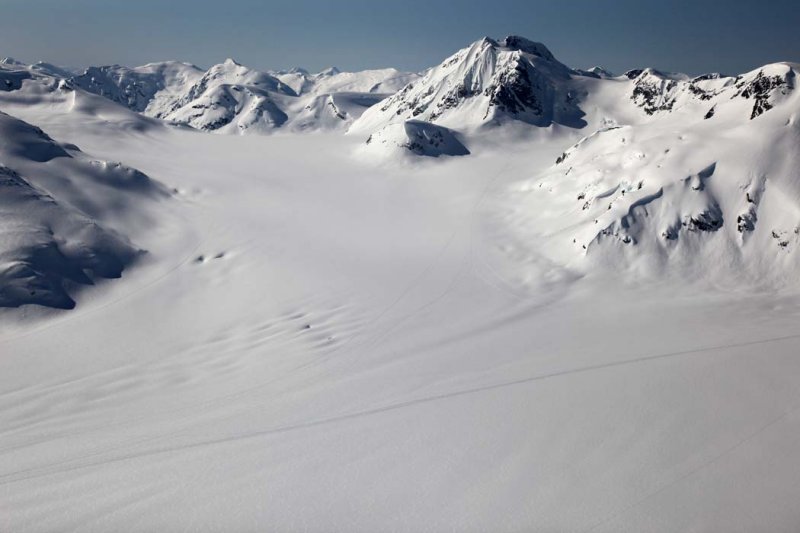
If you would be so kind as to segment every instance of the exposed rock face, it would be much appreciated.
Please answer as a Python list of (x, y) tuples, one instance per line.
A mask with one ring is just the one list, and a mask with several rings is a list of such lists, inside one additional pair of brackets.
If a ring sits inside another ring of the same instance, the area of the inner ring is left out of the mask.
[(759, 70), (757, 75), (744, 78), (735, 85), (738, 90), (734, 96), (754, 100), (753, 106), (750, 118), (752, 120), (770, 110), (773, 106), (770, 100), (776, 92), (784, 96), (794, 89), (796, 74), (791, 68), (784, 72), (777, 72), (772, 75), (766, 74), (763, 70)]
[[(665, 74), (652, 69), (630, 71), (625, 75), (634, 82), (630, 97), (632, 101), (649, 115), (671, 111), (689, 101), (712, 101), (727, 100), (739, 98), (753, 100), (753, 105), (749, 116), (751, 120), (765, 113), (773, 107), (772, 101), (779, 96), (785, 96), (794, 89), (795, 71), (786, 65), (774, 64), (744, 75), (735, 77), (726, 77), (719, 74), (709, 74), (689, 79), (684, 75)], [(717, 110), (716, 105), (712, 105), (703, 117), (707, 119), (713, 117)]]

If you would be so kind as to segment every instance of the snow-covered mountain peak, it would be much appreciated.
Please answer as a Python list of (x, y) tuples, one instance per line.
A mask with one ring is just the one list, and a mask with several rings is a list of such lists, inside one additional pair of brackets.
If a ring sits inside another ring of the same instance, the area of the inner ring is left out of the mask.
[(143, 112), (155, 101), (160, 101), (180, 90), (187, 84), (194, 82), (203, 72), (194, 65), (175, 61), (165, 61), (132, 68), (116, 65), (87, 68), (83, 74), (70, 78), (73, 84), (91, 93), (98, 94), (138, 112)]
[(514, 120), (538, 126), (547, 126), (555, 122), (577, 128), (585, 124), (581, 119), (583, 112), (578, 108), (576, 96), (567, 86), (573, 71), (556, 60), (544, 45), (516, 36), (511, 36), (498, 41), (487, 37), (477, 41), (449, 57), (438, 66), (430, 69), (420, 81), (411, 83), (381, 105), (366, 112), (354, 126), (352, 131), (374, 131), (389, 123), (413, 119), (440, 123), (449, 127), (470, 129), (488, 124), (496, 125), (508, 120)]
[(252, 69), (229, 59), (224, 62), (211, 67), (190, 87), (175, 99), (155, 111), (154, 115), (176, 123), (185, 124), (201, 130), (210, 131), (222, 130), (231, 133), (240, 133), (253, 127), (256, 131), (263, 131), (282, 125), (288, 118), (286, 114), (274, 101), (275, 96), (296, 96), (295, 91), (272, 75)]
[(295, 94), (292, 89), (270, 74), (247, 67), (231, 59), (227, 59), (222, 63), (212, 66), (200, 79), (190, 91), (191, 96), (195, 97), (212, 86), (225, 84), (256, 87), (260, 89), (291, 95)]

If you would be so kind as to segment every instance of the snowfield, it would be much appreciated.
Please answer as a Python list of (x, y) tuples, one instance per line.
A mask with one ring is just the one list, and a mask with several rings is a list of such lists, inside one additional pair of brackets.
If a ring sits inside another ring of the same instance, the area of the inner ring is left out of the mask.
[[(543, 45), (511, 37), (480, 40), (420, 77), (399, 80), (395, 70), (358, 73), (254, 72), (231, 61), (207, 71), (176, 63), (109, 69), (87, 89), (54, 67), (0, 63), (0, 465), (0, 531), (351, 531), (796, 532), (800, 526), (800, 286), (797, 64), (775, 64), (738, 77), (696, 79), (646, 70), (616, 77), (601, 70), (575, 71), (558, 63)], [(119, 92), (119, 80), (144, 79), (141, 93)], [(347, 116), (330, 128), (329, 103)], [(174, 105), (167, 124), (150, 111)], [(229, 117), (212, 135), (202, 126)], [(41, 257), (41, 249), (61, 253), (59, 261)]]

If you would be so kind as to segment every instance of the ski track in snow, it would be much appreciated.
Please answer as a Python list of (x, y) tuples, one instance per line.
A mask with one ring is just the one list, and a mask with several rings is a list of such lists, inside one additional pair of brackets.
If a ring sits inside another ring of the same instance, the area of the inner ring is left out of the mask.
[[(68, 462), (82, 462), (78, 465), (66, 465), (62, 463), (41, 469), (15, 472), (0, 475), (0, 486), (37, 478), (124, 461), (142, 458), (151, 455), (172, 453), (191, 448), (225, 444), (240, 440), (260, 438), (282, 433), (342, 422), (358, 418), (372, 416), (387, 412), (428, 403), (436, 402), (484, 392), (582, 373), (653, 361), (668, 358), (708, 352), (717, 352), (732, 348), (750, 347), (768, 343), (778, 343), (783, 341), (800, 339), (799, 334), (787, 336), (725, 345), (699, 348), (674, 352), (643, 356), (636, 358), (577, 368), (464, 390), (459, 390), (422, 398), (418, 398), (395, 404), (377, 407), (359, 412), (342, 414), (338, 416), (267, 429), (255, 432), (244, 433), (206, 441), (195, 442), (179, 447), (164, 448), (123, 455), (94, 462), (83, 462), (84, 460), (109, 451), (123, 451), (126, 447), (115, 449), (106, 449)], [(800, 409), (800, 405), (769, 421), (753, 433), (748, 435), (713, 459), (691, 471), (655, 492), (647, 495), (630, 506), (616, 513), (589, 529), (591, 531), (678, 483), (710, 465), (794, 413)], [(172, 433), (140, 440), (134, 443), (134, 447), (154, 443), (177, 435)], [(236, 398), (223, 398), (229, 400)]]

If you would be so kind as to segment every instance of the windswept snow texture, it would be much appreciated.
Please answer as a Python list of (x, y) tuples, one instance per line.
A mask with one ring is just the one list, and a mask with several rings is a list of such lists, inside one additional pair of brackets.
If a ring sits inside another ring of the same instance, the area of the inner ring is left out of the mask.
[[(0, 305), (21, 307), (0, 309), (0, 531), (353, 531), (534, 531), (611, 533), (736, 532), (796, 533), (800, 528), (800, 112), (796, 63), (774, 63), (737, 76), (689, 76), (641, 68), (616, 76), (601, 69), (574, 70), (559, 63), (541, 43), (511, 37), (479, 40), (420, 77), (387, 70), (358, 73), (258, 72), (230, 61), (204, 72), (180, 63), (89, 69), (97, 75), (60, 73), (57, 67), (0, 61), (0, 144)], [(123, 270), (123, 279), (88, 287)]]
[(55, 142), (41, 130), (6, 114), (0, 112), (0, 211), (3, 215), (0, 227), (0, 307), (15, 307), (25, 304), (35, 304), (70, 309), (76, 304), (67, 291), (67, 284), (91, 285), (96, 278), (119, 278), (125, 266), (132, 262), (141, 252), (121, 234), (101, 225), (97, 220), (111, 217), (114, 211), (125, 211), (127, 201), (140, 201), (158, 194), (161, 190), (142, 173), (117, 163), (93, 160), (72, 145), (63, 145)]

